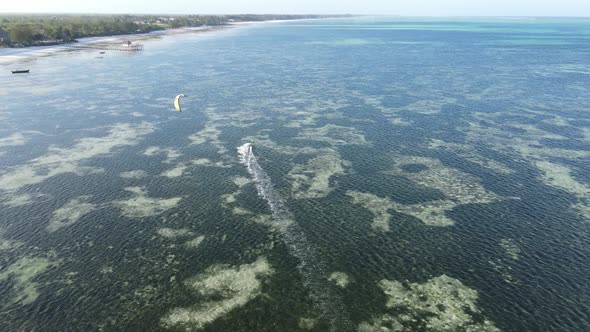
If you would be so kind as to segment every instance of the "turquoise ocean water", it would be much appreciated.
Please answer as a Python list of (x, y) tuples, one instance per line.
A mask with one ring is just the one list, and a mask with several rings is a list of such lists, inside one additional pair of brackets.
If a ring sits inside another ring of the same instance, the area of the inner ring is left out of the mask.
[[(73, 51), (17, 62), (0, 64), (0, 331), (188, 331), (590, 331), (590, 19), (437, 19), (364, 17), (251, 25), (205, 33), (183, 34), (145, 41), (145, 51), (132, 53)], [(183, 92), (182, 113), (173, 112), (172, 99)], [(29, 75), (11, 75), (11, 68), (31, 68)], [(0, 50), (0, 59), (20, 54), (12, 50)]]

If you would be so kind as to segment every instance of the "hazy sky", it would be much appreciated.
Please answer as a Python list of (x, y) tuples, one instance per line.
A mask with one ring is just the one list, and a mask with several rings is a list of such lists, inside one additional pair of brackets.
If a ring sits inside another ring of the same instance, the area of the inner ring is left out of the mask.
[(263, 0), (104, 0), (0, 0), (0, 13), (21, 12), (52, 13), (165, 13), (174, 14), (216, 14), (239, 13), (259, 13), (328, 14), (332, 13), (406, 15), (442, 16), (446, 15), (455, 16), (590, 16), (590, 0), (354, 0), (281, 0), (275, 1)]

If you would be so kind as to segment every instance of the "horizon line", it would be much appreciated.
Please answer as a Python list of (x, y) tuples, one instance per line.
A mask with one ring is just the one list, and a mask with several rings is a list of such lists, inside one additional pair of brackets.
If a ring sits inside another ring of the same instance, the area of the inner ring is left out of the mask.
[(343, 13), (339, 14), (333, 13), (331, 14), (297, 13), (227, 13), (223, 14), (215, 13), (197, 13), (185, 14), (163, 13), (133, 13), (129, 12), (125, 13), (121, 12), (103, 13), (79, 12), (0, 12), (0, 16), (3, 15), (95, 15), (99, 16), (106, 15), (158, 15), (181, 16), (218, 16), (241, 15), (263, 15), (267, 16), (276, 15), (285, 15), (304, 16), (308, 15), (319, 16), (335, 16), (380, 17), (396, 17), (419, 18), (581, 18), (590, 19), (590, 15), (586, 16), (562, 15), (483, 15), (416, 15), (394, 14), (365, 14)]

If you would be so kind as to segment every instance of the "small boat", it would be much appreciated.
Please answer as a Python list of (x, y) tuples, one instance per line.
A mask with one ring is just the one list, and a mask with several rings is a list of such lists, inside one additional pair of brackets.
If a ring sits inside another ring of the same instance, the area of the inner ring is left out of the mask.
[(29, 73), (30, 70), (28, 69), (26, 70), (13, 70), (11, 71), (13, 75), (14, 74), (25, 73)]
[(107, 52), (103, 51), (100, 51), (99, 54), (104, 54)]

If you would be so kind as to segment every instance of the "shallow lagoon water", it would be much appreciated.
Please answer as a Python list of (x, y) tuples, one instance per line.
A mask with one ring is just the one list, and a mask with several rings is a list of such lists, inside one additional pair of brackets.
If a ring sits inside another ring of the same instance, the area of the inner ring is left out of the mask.
[[(589, 22), (585, 20), (447, 20), (364, 18), (261, 24), (196, 35), (187, 34), (146, 41), (144, 52), (132, 54), (109, 52), (97, 60), (95, 52), (68, 52), (21, 63), (32, 71), (29, 75), (11, 75), (10, 65), (0, 64), (0, 330), (203, 330), (207, 331), (400, 330), (580, 331), (590, 329), (590, 190), (590, 74)], [(290, 216), (279, 219), (235, 149), (252, 139), (257, 165)], [(184, 92), (183, 113), (173, 112), (172, 98)]]

